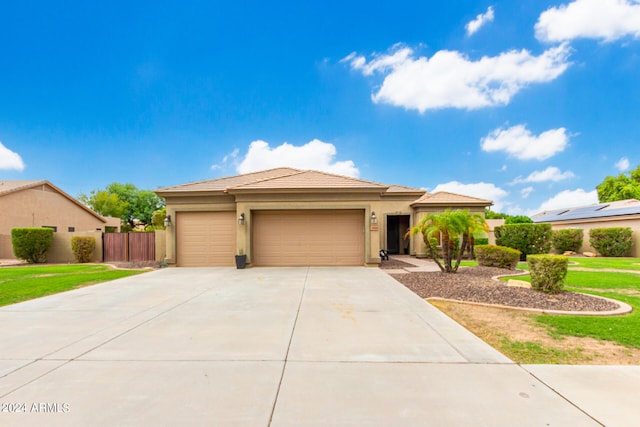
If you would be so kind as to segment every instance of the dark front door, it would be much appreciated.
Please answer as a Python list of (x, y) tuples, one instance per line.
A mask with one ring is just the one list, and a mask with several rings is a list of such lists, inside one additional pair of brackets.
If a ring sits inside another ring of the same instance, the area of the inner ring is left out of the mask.
[(409, 215), (387, 215), (387, 246), (385, 249), (391, 254), (409, 254), (409, 240), (404, 238), (404, 236), (409, 228), (409, 222), (410, 218)]

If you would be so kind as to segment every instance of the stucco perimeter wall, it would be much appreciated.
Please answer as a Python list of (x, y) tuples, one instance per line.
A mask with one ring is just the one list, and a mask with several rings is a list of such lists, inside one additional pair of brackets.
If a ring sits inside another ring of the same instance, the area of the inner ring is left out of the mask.
[(72, 237), (81, 236), (93, 237), (95, 240), (95, 246), (91, 262), (102, 263), (103, 257), (102, 232), (98, 231), (80, 233), (58, 232), (54, 233), (54, 237), (53, 242), (47, 253), (47, 262), (52, 263), (75, 263), (76, 261), (71, 248), (71, 241)]
[[(101, 263), (103, 259), (102, 232), (98, 231), (89, 231), (80, 233), (56, 232), (53, 235), (53, 241), (51, 246), (47, 252), (47, 262), (52, 263), (75, 263), (76, 261), (71, 248), (71, 239), (75, 236), (87, 236), (95, 238), (96, 243), (91, 262)], [(13, 253), (13, 248), (11, 242), (11, 236), (6, 234), (0, 234), (0, 259), (16, 259)]]
[(58, 232), (67, 232), (70, 227), (74, 227), (76, 232), (96, 231), (98, 228), (104, 231), (105, 223), (95, 216), (58, 192), (45, 185), (20, 191), (0, 197), (0, 234), (10, 235), (13, 228), (50, 226), (57, 227)]
[(571, 222), (562, 222), (552, 223), (552, 229), (557, 230), (571, 228), (579, 228), (583, 230), (583, 246), (581, 247), (580, 252), (591, 252), (596, 253), (596, 251), (589, 243), (589, 234), (591, 229), (596, 228), (627, 227), (631, 228), (633, 232), (633, 243), (631, 253), (631, 257), (640, 257), (640, 217), (636, 218), (626, 219), (609, 219), (597, 221), (593, 220), (586, 220)]

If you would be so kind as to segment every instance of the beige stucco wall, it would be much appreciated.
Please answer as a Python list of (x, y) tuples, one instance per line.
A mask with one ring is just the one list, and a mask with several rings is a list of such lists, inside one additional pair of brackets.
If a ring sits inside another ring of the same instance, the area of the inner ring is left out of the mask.
[(11, 229), (19, 227), (35, 227), (50, 226), (57, 227), (59, 231), (68, 231), (68, 227), (75, 227), (75, 232), (94, 231), (98, 228), (104, 232), (105, 223), (101, 220), (48, 186), (43, 185), (35, 188), (19, 191), (0, 197), (0, 234), (11, 234)]
[(596, 228), (623, 227), (628, 227), (632, 229), (633, 233), (633, 243), (631, 252), (631, 256), (636, 257), (640, 257), (640, 215), (635, 215), (616, 218), (614, 217), (608, 218), (579, 220), (571, 221), (565, 221), (552, 223), (552, 229), (556, 230), (570, 228), (579, 228), (583, 230), (583, 245), (580, 252), (596, 252), (594, 248), (589, 244), (589, 233), (591, 229)]
[[(91, 231), (104, 230), (106, 223), (50, 187), (44, 184), (35, 188), (27, 189), (4, 195), (0, 197), (0, 243), (0, 258), (14, 259), (11, 243), (11, 229), (23, 227), (35, 227), (50, 226), (57, 227), (57, 232), (68, 232), (69, 227), (74, 227), (76, 234)], [(119, 219), (111, 219), (110, 223), (115, 222), (119, 227)]]
[[(384, 231), (382, 226), (385, 213), (399, 211), (408, 213), (411, 211), (408, 201), (391, 204), (381, 201), (379, 194), (325, 193), (327, 194), (267, 194), (237, 195), (237, 202), (228, 196), (212, 197), (167, 198), (167, 214), (172, 216), (175, 222), (176, 212), (191, 211), (234, 211), (238, 218), (244, 212), (245, 218), (244, 226), (236, 223), (237, 231), (237, 246), (238, 250), (242, 249), (247, 256), (247, 263), (251, 264), (251, 234), (252, 213), (259, 210), (318, 209), (357, 209), (362, 210), (365, 217), (365, 263), (369, 265), (376, 265), (380, 262), (379, 253), (384, 236)], [(175, 227), (171, 226), (166, 231), (166, 261), (171, 264), (176, 263), (175, 244)], [(371, 224), (371, 212), (375, 212), (378, 219), (378, 224)]]
[(75, 232), (71, 233), (67, 232), (55, 232), (53, 242), (47, 253), (47, 263), (75, 263), (76, 261), (71, 248), (71, 238), (77, 236), (85, 236), (92, 237), (96, 240), (91, 262), (101, 263), (103, 259), (102, 242), (102, 232), (98, 231), (91, 231), (87, 232)]

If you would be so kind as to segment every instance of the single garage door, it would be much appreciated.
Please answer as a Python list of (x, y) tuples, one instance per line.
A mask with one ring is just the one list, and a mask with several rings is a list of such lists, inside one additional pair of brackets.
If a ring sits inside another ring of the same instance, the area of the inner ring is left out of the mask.
[(364, 210), (297, 210), (295, 211), (253, 211), (252, 216), (252, 263), (257, 266), (355, 266), (364, 265)]
[(235, 266), (236, 238), (236, 227), (235, 211), (230, 212), (176, 212), (176, 239), (177, 265), (185, 267), (214, 266)]

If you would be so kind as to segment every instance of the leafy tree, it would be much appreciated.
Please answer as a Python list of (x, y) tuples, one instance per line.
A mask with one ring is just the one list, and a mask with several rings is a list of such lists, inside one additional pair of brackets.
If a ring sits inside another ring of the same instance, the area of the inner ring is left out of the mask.
[(89, 206), (101, 215), (118, 217), (131, 228), (135, 226), (137, 221), (143, 224), (151, 224), (153, 213), (160, 208), (164, 207), (165, 202), (152, 191), (139, 189), (134, 185), (130, 183), (123, 184), (115, 182), (110, 184), (103, 190), (92, 190), (89, 196), (82, 194), (78, 197), (81, 201)]
[(636, 169), (631, 171), (629, 175), (621, 174), (616, 177), (608, 176), (596, 187), (600, 203), (604, 203), (633, 198), (640, 199), (640, 164)]
[(129, 204), (121, 199), (117, 194), (112, 193), (102, 190), (97, 191), (93, 190), (89, 196), (82, 194), (77, 198), (86, 205), (90, 206), (93, 210), (101, 215), (110, 217), (123, 218), (129, 206)]
[(509, 216), (508, 214), (495, 212), (486, 207), (485, 212), (485, 218), (488, 219), (505, 219)]
[[(452, 211), (448, 209), (441, 213), (431, 213), (422, 218), (419, 224), (411, 228), (408, 234), (411, 235), (421, 234), (431, 257), (436, 263), (441, 271), (448, 273), (455, 273), (459, 266), (462, 254), (466, 249), (468, 244), (473, 233), (487, 227), (486, 222), (482, 216), (478, 214), (470, 214), (468, 210), (458, 210)], [(443, 263), (440, 263), (436, 254), (435, 247), (431, 240), (438, 235), (441, 235)], [(458, 252), (457, 260), (455, 266), (453, 265), (453, 257), (455, 249), (455, 239), (462, 234), (462, 242)]]
[(527, 224), (533, 223), (533, 221), (530, 217), (522, 215), (518, 215), (514, 216), (508, 215), (505, 219), (505, 224)]

